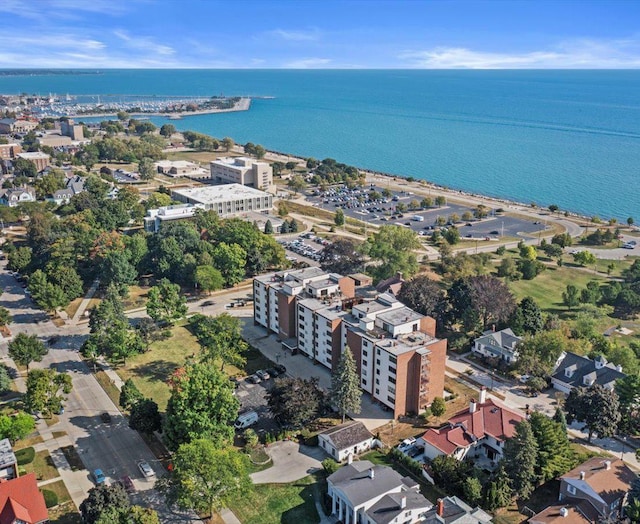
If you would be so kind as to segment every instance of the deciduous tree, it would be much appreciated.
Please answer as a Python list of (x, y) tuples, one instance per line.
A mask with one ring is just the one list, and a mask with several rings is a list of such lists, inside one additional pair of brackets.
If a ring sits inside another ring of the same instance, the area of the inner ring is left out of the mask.
[(428, 315), (442, 322), (443, 314), (446, 308), (446, 302), (444, 290), (439, 284), (425, 275), (419, 275), (403, 283), (397, 298), (410, 308), (424, 315)]
[(72, 389), (72, 383), (71, 376), (65, 373), (59, 373), (52, 369), (36, 369), (28, 372), (26, 383), (27, 389), (24, 399), (25, 404), (32, 413), (40, 412), (46, 416), (55, 413), (59, 413), (65, 399), (64, 395), (70, 393)]
[(8, 354), (15, 362), (27, 368), (27, 372), (29, 372), (29, 365), (33, 362), (40, 362), (49, 351), (36, 335), (28, 335), (24, 333), (19, 333), (8, 345)]
[(151, 399), (141, 399), (134, 403), (131, 408), (129, 420), (129, 427), (142, 433), (151, 434), (156, 431), (160, 431), (162, 423), (162, 418), (159, 412), (157, 403)]
[(103, 513), (107, 511), (128, 511), (130, 507), (129, 497), (124, 488), (121, 484), (117, 483), (110, 485), (104, 483), (95, 487), (90, 490), (88, 496), (81, 504), (79, 509), (82, 516), (82, 522), (85, 524), (97, 524)]
[(360, 245), (351, 239), (345, 238), (338, 239), (324, 247), (320, 254), (320, 265), (326, 271), (345, 275), (362, 271), (364, 267), (364, 260), (360, 252)]
[(135, 404), (143, 399), (143, 396), (131, 378), (128, 378), (124, 383), (121, 389), (119, 399), (119, 406), (126, 410), (130, 410)]
[(276, 379), (274, 385), (267, 394), (267, 402), (274, 417), (282, 423), (297, 428), (301, 427), (306, 423), (316, 417), (321, 411), (325, 402), (325, 395), (318, 385), (318, 379), (313, 377), (308, 379), (284, 377)]
[(588, 433), (588, 442), (591, 442), (592, 435), (596, 434), (601, 438), (613, 436), (616, 432), (621, 418), (618, 397), (615, 391), (609, 390), (598, 384), (596, 384), (588, 388), (580, 387), (572, 389), (565, 402), (564, 408), (567, 413), (567, 420), (570, 424), (574, 420), (585, 423)]
[(184, 317), (188, 310), (186, 303), (186, 299), (180, 292), (180, 286), (170, 282), (167, 278), (159, 280), (161, 281), (149, 290), (146, 308), (148, 314), (154, 321), (171, 325), (176, 321)]
[(364, 245), (365, 250), (371, 259), (378, 262), (378, 265), (370, 266), (368, 270), (376, 280), (382, 280), (390, 277), (401, 271), (405, 277), (409, 277), (416, 273), (418, 267), (416, 255), (413, 250), (418, 249), (420, 245), (416, 233), (411, 229), (393, 225), (385, 225), (372, 235)]

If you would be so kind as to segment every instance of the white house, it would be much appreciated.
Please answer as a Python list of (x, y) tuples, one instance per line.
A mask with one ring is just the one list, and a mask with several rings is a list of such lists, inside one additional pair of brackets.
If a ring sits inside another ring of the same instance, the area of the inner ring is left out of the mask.
[(369, 461), (356, 461), (342, 467), (327, 478), (328, 494), (332, 502), (332, 514), (345, 524), (387, 524), (391, 522), (399, 522), (411, 524), (420, 522), (421, 516), (433, 506), (419, 491), (419, 485), (409, 477), (403, 477), (390, 467), (375, 465)]
[(318, 445), (332, 457), (339, 462), (343, 461), (351, 455), (357, 455), (371, 449), (373, 445), (374, 437), (361, 422), (351, 421), (346, 423), (335, 426), (318, 434)]
[(517, 361), (517, 345), (522, 339), (514, 334), (510, 328), (507, 328), (497, 332), (491, 330), (485, 331), (481, 337), (475, 339), (472, 351), (484, 357), (497, 358), (509, 364)]
[(29, 202), (35, 202), (36, 200), (35, 190), (29, 187), (24, 188), (13, 188), (5, 190), (0, 194), (0, 204), (9, 206), (10, 207), (14, 207), (22, 203)]

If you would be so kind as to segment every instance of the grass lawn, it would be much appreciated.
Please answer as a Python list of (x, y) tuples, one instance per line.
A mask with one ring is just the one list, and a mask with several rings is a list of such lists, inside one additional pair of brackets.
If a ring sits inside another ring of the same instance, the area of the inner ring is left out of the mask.
[(97, 381), (110, 398), (115, 405), (119, 407), (119, 402), (120, 392), (118, 389), (105, 372), (100, 370), (96, 372), (95, 371), (94, 375)]
[(52, 460), (48, 451), (45, 450), (37, 452), (34, 459), (31, 463), (22, 466), (27, 474), (34, 472), (38, 481), (47, 480), (59, 477), (59, 474)]
[(18, 441), (13, 447), (14, 451), (25, 448), (33, 446), (36, 444), (43, 442), (42, 437), (37, 433), (33, 433), (24, 439)]
[(298, 481), (287, 484), (273, 484), (257, 485), (245, 496), (234, 501), (229, 507), (243, 524), (299, 524), (303, 523), (308, 524), (319, 523), (320, 519), (316, 510), (314, 496), (315, 491), (314, 486), (318, 480), (315, 476), (308, 476)]
[(562, 300), (562, 294), (568, 284), (573, 284), (580, 289), (586, 287), (587, 283), (593, 280), (603, 283), (607, 281), (605, 277), (581, 270), (567, 267), (549, 267), (533, 280), (521, 280), (509, 283), (509, 287), (519, 300), (527, 296), (532, 297), (544, 311), (565, 315), (568, 311)]
[(145, 307), (146, 305), (147, 295), (150, 288), (148, 287), (144, 287), (133, 285), (129, 287), (129, 293), (128, 297), (124, 299), (124, 306), (125, 310), (135, 309), (141, 307)]
[[(64, 484), (64, 481), (60, 480), (46, 485), (42, 488), (54, 492), (58, 497), (58, 505), (65, 505), (72, 500), (68, 491)], [(73, 503), (70, 505), (73, 506)], [(75, 506), (74, 508), (75, 512)]]
[(199, 353), (199, 346), (195, 338), (184, 325), (176, 325), (172, 330), (173, 336), (165, 340), (158, 341), (152, 344), (148, 352), (134, 356), (128, 360), (126, 366), (115, 369), (123, 381), (132, 378), (139, 389), (145, 397), (155, 399), (161, 412), (165, 410), (170, 394), (167, 379), (176, 369), (184, 364), (186, 357)]
[(422, 479), (418, 479), (407, 470), (400, 465), (392, 461), (389, 455), (378, 450), (374, 450), (360, 456), (360, 460), (368, 460), (376, 465), (382, 465), (391, 467), (403, 476), (410, 476), (419, 482), (421, 493), (432, 502), (436, 503), (437, 499), (445, 496), (445, 493), (435, 486)]

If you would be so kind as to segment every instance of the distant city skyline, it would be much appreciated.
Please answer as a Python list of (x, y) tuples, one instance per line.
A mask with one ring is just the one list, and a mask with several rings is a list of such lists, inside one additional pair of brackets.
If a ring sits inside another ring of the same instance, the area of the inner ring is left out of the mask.
[(1, 0), (0, 9), (4, 27), (0, 39), (0, 68), (240, 68), (343, 69), (356, 68), (441, 69), (458, 68), (481, 69), (563, 69), (640, 68), (640, 2), (623, 1), (421, 1), (312, 0), (290, 1), (248, 0), (233, 1), (195, 0)]

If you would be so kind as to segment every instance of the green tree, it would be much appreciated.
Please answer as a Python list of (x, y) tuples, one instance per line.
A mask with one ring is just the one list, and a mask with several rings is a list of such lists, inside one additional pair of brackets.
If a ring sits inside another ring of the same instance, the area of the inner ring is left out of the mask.
[(455, 226), (450, 226), (447, 230), (443, 235), (445, 239), (450, 245), (453, 245), (458, 244), (461, 238), (459, 231)]
[(158, 481), (159, 490), (164, 494), (169, 505), (175, 504), (181, 508), (195, 511), (212, 516), (216, 510), (226, 506), (232, 501), (242, 497), (249, 490), (251, 485), (248, 474), (249, 466), (247, 456), (232, 449), (216, 449), (213, 443), (205, 439), (201, 439), (181, 445), (173, 457), (174, 468), (170, 476)]
[(360, 413), (362, 395), (359, 384), (359, 376), (357, 372), (354, 358), (349, 346), (345, 346), (336, 370), (332, 375), (332, 382), (330, 394), (331, 403), (337, 408), (338, 413), (342, 416), (342, 422), (344, 423), (347, 412)]
[(588, 388), (580, 387), (572, 389), (565, 402), (565, 410), (567, 414), (567, 421), (570, 423), (576, 420), (584, 423), (588, 431), (588, 443), (594, 434), (601, 438), (613, 436), (617, 430), (619, 422), (621, 418), (618, 397), (615, 391), (609, 390), (598, 384), (596, 384)]
[(100, 282), (102, 286), (107, 287), (112, 284), (116, 286), (120, 289), (126, 290), (128, 286), (134, 283), (138, 275), (137, 271), (130, 261), (126, 252), (117, 250), (112, 250), (105, 255), (100, 264)]
[(510, 480), (506, 472), (503, 464), (501, 464), (495, 474), (494, 480), (490, 482), (486, 491), (484, 507), (490, 511), (494, 511), (499, 508), (506, 507), (511, 501), (511, 495), (512, 491), (510, 485)]
[(8, 345), (8, 355), (18, 364), (26, 367), (28, 373), (29, 371), (29, 365), (33, 362), (41, 362), (43, 358), (48, 352), (44, 344), (40, 341), (36, 335), (28, 335), (24, 333), (19, 333)]
[(544, 326), (544, 320), (542, 311), (533, 298), (526, 297), (521, 300), (512, 317), (510, 325), (514, 332), (519, 335), (526, 334), (535, 334), (541, 332)]
[(435, 202), (436, 206), (441, 207), (445, 205), (446, 205), (446, 199), (444, 196), (440, 195), (435, 198)]
[(143, 399), (143, 396), (131, 378), (128, 378), (124, 383), (121, 389), (119, 399), (119, 406), (126, 410), (130, 410), (134, 405)]
[(8, 253), (7, 258), (8, 262), (7, 267), (8, 269), (22, 273), (24, 272), (31, 262), (32, 258), (32, 249), (29, 247), (20, 247)]
[(209, 317), (198, 314), (190, 318), (190, 325), (202, 349), (201, 360), (206, 362), (221, 361), (221, 372), (226, 364), (242, 367), (247, 361), (243, 355), (248, 349), (247, 343), (242, 338), (239, 318), (231, 316), (227, 312), (214, 317)]
[(145, 434), (151, 434), (156, 431), (160, 431), (162, 424), (162, 418), (156, 402), (150, 399), (143, 399), (136, 402), (131, 408), (129, 420), (129, 426), (130, 428)]
[(308, 379), (284, 377), (275, 379), (273, 387), (267, 393), (267, 403), (275, 418), (283, 424), (288, 424), (295, 428), (300, 428), (319, 414), (325, 402), (325, 395), (318, 385), (318, 379), (314, 377)]
[(25, 437), (34, 431), (35, 427), (35, 422), (33, 416), (23, 412), (19, 412), (13, 415), (0, 415), (0, 439), (8, 438), (13, 443)]
[(233, 394), (233, 385), (224, 374), (210, 363), (187, 363), (185, 367), (175, 372), (171, 380), (172, 392), (167, 406), (164, 429), (164, 438), (169, 449), (175, 450), (182, 444), (200, 438), (208, 438), (219, 448), (232, 441), (234, 432), (230, 425), (237, 417), (239, 402)]
[(46, 311), (51, 312), (70, 303), (62, 288), (48, 281), (46, 274), (42, 271), (38, 269), (33, 273), (29, 279), (29, 290), (35, 303), (40, 307)]
[(146, 308), (148, 314), (152, 319), (158, 323), (166, 323), (171, 325), (176, 321), (184, 317), (188, 310), (186, 303), (186, 298), (180, 294), (180, 285), (171, 283), (168, 279), (162, 279), (158, 284), (149, 290)]
[(271, 221), (272, 220), (267, 220), (264, 227), (264, 234), (268, 235), (272, 235), (274, 232), (273, 225)]
[(151, 158), (145, 157), (138, 163), (138, 171), (141, 180), (152, 180), (157, 173), (153, 160)]
[(24, 399), (25, 406), (33, 413), (40, 412), (46, 416), (60, 412), (65, 398), (63, 395), (70, 393), (72, 389), (72, 381), (71, 376), (65, 373), (59, 373), (52, 369), (36, 369), (28, 372), (26, 383), (27, 390)]
[(0, 365), (0, 394), (10, 391), (13, 381), (9, 373), (8, 368), (4, 365)]
[(540, 332), (534, 335), (527, 335), (518, 345), (519, 355), (517, 363), (517, 367), (520, 372), (531, 375), (544, 377), (550, 374), (562, 352), (569, 349), (567, 336), (560, 330), (555, 329)]
[(174, 125), (172, 124), (166, 124), (162, 125), (159, 132), (162, 137), (169, 138), (176, 133), (176, 129)]
[(518, 270), (515, 261), (511, 258), (504, 258), (498, 267), (497, 272), (498, 276), (511, 280), (518, 280), (522, 275)]
[(169, 206), (172, 201), (170, 196), (159, 192), (153, 192), (149, 197), (146, 202), (146, 209), (152, 209)]
[(263, 146), (258, 144), (259, 145), (256, 145), (254, 149), (254, 153), (253, 153), (257, 159), (263, 159), (266, 154), (266, 150)]
[(16, 158), (13, 163), (14, 171), (14, 176), (17, 177), (35, 178), (38, 173), (35, 163), (30, 160), (21, 158)]
[(85, 524), (98, 524), (101, 517), (104, 512), (116, 510), (117, 511), (128, 511), (130, 507), (129, 497), (124, 488), (120, 483), (115, 483), (109, 486), (105, 483), (90, 489), (88, 496), (81, 504), (79, 509), (82, 516), (82, 522)]
[(236, 244), (229, 244), (222, 242), (217, 245), (212, 254), (215, 267), (219, 270), (223, 277), (227, 286), (233, 286), (242, 281), (245, 275), (245, 269), (247, 262), (247, 253), (243, 248)]
[(527, 499), (534, 489), (537, 479), (536, 472), (536, 468), (538, 461), (538, 453), (537, 444), (531, 426), (528, 421), (524, 420), (516, 424), (516, 429), (514, 437), (507, 439), (504, 446), (504, 463), (506, 472), (511, 481), (513, 490), (520, 499)]
[(7, 308), (0, 306), (0, 327), (4, 327), (8, 325), (12, 322), (12, 316), (10, 312)]
[(435, 397), (430, 407), (431, 414), (436, 417), (440, 417), (444, 415), (446, 411), (446, 403), (442, 397)]
[(580, 304), (580, 293), (577, 287), (572, 284), (568, 284), (565, 291), (561, 293), (564, 305), (570, 310), (576, 307)]
[(597, 262), (595, 255), (589, 251), (584, 250), (578, 252), (573, 255), (574, 261), (578, 264), (582, 266), (593, 265)]
[(418, 275), (412, 279), (404, 282), (398, 294), (398, 300), (412, 309), (424, 315), (428, 315), (441, 321), (446, 305), (446, 300), (444, 291), (438, 283), (425, 275)]
[(475, 506), (482, 501), (482, 484), (477, 478), (472, 476), (467, 476), (462, 484), (464, 499), (469, 505)]
[(233, 140), (229, 137), (224, 137), (222, 140), (222, 145), (226, 152), (228, 152), (233, 148), (235, 144)]
[(615, 386), (615, 391), (618, 395), (621, 418), (619, 426), (620, 431), (627, 434), (636, 434), (640, 429), (640, 375), (636, 374), (631, 374), (617, 380)]
[(336, 226), (343, 226), (345, 222), (345, 216), (343, 210), (340, 208), (338, 208), (335, 214), (334, 218), (334, 222)]
[(529, 420), (538, 448), (538, 460), (536, 466), (536, 476), (544, 482), (558, 477), (573, 468), (576, 464), (575, 456), (567, 435), (566, 427), (543, 414), (538, 412), (533, 412), (530, 416)]
[(629, 227), (633, 226), (634, 222), (634, 218), (632, 217), (628, 217), (626, 221)]
[(294, 175), (287, 183), (288, 188), (292, 190), (297, 194), (298, 192), (302, 190), (306, 187), (306, 183), (304, 179), (299, 175)]
[(204, 265), (200, 266), (197, 266), (194, 273), (194, 281), (198, 289), (207, 293), (221, 289), (224, 285), (224, 278), (220, 272), (215, 268), (208, 265)]
[(371, 259), (379, 263), (378, 265), (370, 266), (368, 270), (376, 280), (382, 280), (394, 275), (398, 272), (402, 272), (405, 277), (409, 277), (416, 273), (418, 266), (416, 255), (413, 250), (418, 249), (420, 245), (417, 236), (413, 230), (399, 226), (391, 225), (385, 225), (372, 235), (364, 245), (364, 249)]

